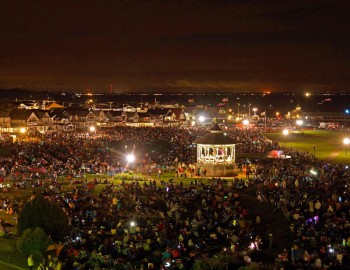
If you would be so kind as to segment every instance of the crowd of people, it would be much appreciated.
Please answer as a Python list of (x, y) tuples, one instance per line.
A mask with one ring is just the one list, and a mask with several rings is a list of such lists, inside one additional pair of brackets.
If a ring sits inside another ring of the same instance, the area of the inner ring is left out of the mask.
[(339, 266), (341, 270), (349, 264), (348, 260), (350, 244), (350, 199), (349, 195), (350, 173), (348, 166), (343, 164), (330, 164), (321, 160), (317, 160), (314, 156), (290, 150), (291, 159), (285, 160), (277, 159), (267, 165), (257, 164), (255, 174), (252, 180), (258, 191), (258, 198), (260, 202), (272, 205), (277, 210), (283, 212), (290, 224), (290, 231), (293, 241), (289, 254), (279, 257), (281, 264), (317, 269)]
[[(134, 165), (142, 170), (146, 170), (154, 164), (168, 170), (174, 170), (179, 162), (189, 165), (196, 163), (196, 149), (192, 142), (208, 131), (204, 129), (180, 129), (171, 127), (167, 128), (135, 128), (121, 127), (114, 130), (102, 132), (97, 134), (65, 133), (37, 134), (31, 137), (19, 137), (13, 144), (12, 137), (3, 136), (0, 144), (8, 147), (12, 150), (7, 157), (0, 158), (1, 165), (0, 176), (6, 177), (10, 175), (12, 180), (23, 180), (29, 178), (33, 179), (43, 177), (56, 180), (59, 175), (81, 176), (84, 172), (97, 173), (105, 173), (109, 171), (120, 171), (125, 169), (126, 164), (125, 155), (132, 152), (138, 157)], [(225, 131), (237, 141), (237, 152), (259, 152), (264, 153), (273, 147), (272, 143), (268, 141), (257, 131), (240, 130), (231, 128)]]
[[(121, 127), (114, 130), (94, 134), (68, 133), (37, 134), (31, 138), (23, 137), (14, 142), (9, 137), (1, 136), (0, 145), (10, 150), (8, 155), (0, 158), (0, 176), (11, 183), (11, 188), (46, 187), (45, 195), (59, 204), (67, 214), (72, 231), (67, 237), (59, 257), (58, 267), (64, 269), (89, 269), (95, 266), (108, 269), (131, 269), (135, 267), (142, 269), (191, 269), (196, 260), (222, 253), (236, 254), (241, 260), (242, 265), (250, 263), (249, 250), (271, 247), (272, 243), (269, 234), (257, 235), (255, 230), (260, 218), (249, 215), (250, 210), (242, 207), (238, 195), (244, 188), (257, 190), (257, 203), (270, 205), (283, 213), (290, 224), (290, 232), (293, 242), (285, 246), (285, 250), (276, 257), (276, 264), (285, 268), (313, 269), (346, 264), (346, 253), (350, 245), (350, 198), (349, 171), (347, 166), (340, 164), (328, 164), (308, 154), (284, 149), (291, 159), (250, 159), (248, 166), (246, 160), (237, 160), (238, 167), (246, 172), (244, 179), (235, 179), (232, 186), (219, 179), (202, 182), (204, 175), (193, 170), (197, 151), (191, 142), (209, 132), (204, 129), (154, 128), (135, 128)], [(84, 173), (104, 174), (127, 170), (124, 153), (137, 152), (136, 168), (150, 173), (150, 181), (124, 181), (117, 185), (107, 180), (93, 181), (93, 185), (105, 185), (97, 197), (91, 194), (89, 184), (84, 181)], [(259, 130), (227, 128), (225, 132), (237, 142), (236, 151), (240, 153), (267, 153), (279, 146), (267, 140)], [(165, 170), (174, 172), (174, 177), (198, 176), (190, 185), (161, 181), (161, 175), (157, 172)], [(1, 207), (4, 212), (19, 213), (24, 201), (2, 199)], [(73, 185), (73, 192), (63, 192), (62, 181), (73, 180), (79, 178), (80, 187)]]

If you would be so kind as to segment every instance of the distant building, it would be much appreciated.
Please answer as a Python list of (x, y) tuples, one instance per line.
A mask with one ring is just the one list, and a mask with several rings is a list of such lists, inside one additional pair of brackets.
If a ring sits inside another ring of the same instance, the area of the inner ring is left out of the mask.
[(286, 118), (291, 120), (296, 119), (300, 119), (304, 121), (304, 123), (308, 124), (312, 124), (317, 127), (319, 123), (328, 123), (330, 122), (335, 123), (339, 123), (340, 125), (349, 126), (350, 122), (350, 114), (348, 114), (341, 112), (306, 112), (302, 111), (302, 109), (298, 104), (295, 109), (290, 112), (286, 113)]
[[(223, 123), (227, 121), (227, 111), (222, 107), (187, 107), (182, 109), (185, 112), (186, 118), (189, 122), (195, 121), (198, 124), (204, 124), (211, 123), (215, 120), (218, 123)], [(199, 122), (200, 117), (203, 117), (204, 122)]]
[(28, 110), (39, 109), (40, 107), (40, 105), (38, 101), (28, 100), (25, 101), (17, 102), (18, 103), (17, 108), (20, 109), (24, 109)]
[(11, 124), (10, 111), (6, 110), (0, 110), (0, 131), (1, 133), (5, 133), (9, 132), (9, 128), (11, 128)]

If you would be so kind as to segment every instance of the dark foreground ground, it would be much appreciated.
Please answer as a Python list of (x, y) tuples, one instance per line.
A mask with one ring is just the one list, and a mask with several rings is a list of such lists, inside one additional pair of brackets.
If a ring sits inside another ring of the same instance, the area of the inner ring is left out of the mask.
[[(260, 204), (256, 197), (256, 192), (253, 187), (246, 190), (240, 193), (240, 202), (244, 208), (249, 209), (249, 215), (254, 218), (259, 215), (261, 219), (260, 225), (256, 225), (256, 231), (257, 235), (260, 235), (263, 240), (263, 250), (254, 252), (251, 256), (254, 261), (259, 261), (265, 264), (269, 264), (274, 263), (276, 258), (285, 248), (290, 249), (292, 240), (291, 236), (288, 222), (285, 217), (281, 212), (275, 211), (273, 207), (267, 204)], [(272, 248), (268, 249), (268, 233), (272, 233), (273, 237)]]

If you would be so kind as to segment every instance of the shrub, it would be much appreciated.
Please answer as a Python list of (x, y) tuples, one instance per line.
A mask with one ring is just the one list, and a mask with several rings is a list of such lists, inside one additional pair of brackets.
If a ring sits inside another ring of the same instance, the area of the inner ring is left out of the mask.
[(50, 242), (50, 240), (47, 235), (41, 228), (37, 227), (34, 230), (30, 228), (25, 230), (22, 234), (18, 239), (16, 243), (17, 250), (25, 256), (27, 257), (31, 254), (33, 255), (33, 259), (38, 262), (42, 260), (44, 254)]

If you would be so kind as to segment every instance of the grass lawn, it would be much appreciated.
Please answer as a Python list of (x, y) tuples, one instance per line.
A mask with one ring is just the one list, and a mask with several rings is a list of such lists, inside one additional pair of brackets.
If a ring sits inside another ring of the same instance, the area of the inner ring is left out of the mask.
[(15, 269), (26, 269), (27, 262), (25, 257), (20, 254), (16, 249), (16, 243), (15, 239), (12, 237), (10, 238), (0, 238), (0, 270), (4, 269), (8, 270)]
[(348, 154), (346, 154), (346, 147), (343, 143), (343, 139), (350, 136), (348, 132), (329, 131), (323, 130), (303, 130), (299, 132), (291, 132), (287, 135), (283, 135), (282, 133), (269, 133), (265, 134), (268, 139), (279, 142), (281, 146), (288, 148), (292, 148), (300, 151), (307, 152), (313, 154), (315, 149), (315, 154), (317, 158), (322, 160), (326, 160), (330, 162), (340, 162), (346, 164), (350, 164), (350, 145), (348, 150)]

